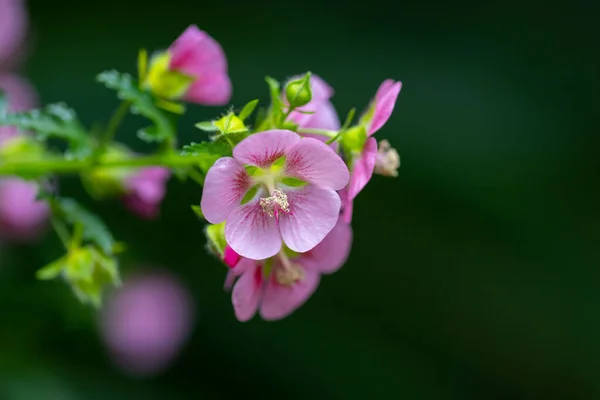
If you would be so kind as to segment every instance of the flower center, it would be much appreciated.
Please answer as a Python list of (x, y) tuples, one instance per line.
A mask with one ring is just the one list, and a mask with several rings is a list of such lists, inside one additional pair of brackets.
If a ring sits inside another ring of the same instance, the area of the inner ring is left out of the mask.
[(283, 251), (279, 253), (279, 257), (281, 262), (277, 266), (275, 271), (275, 280), (280, 284), (286, 286), (290, 286), (294, 284), (299, 281), (302, 281), (305, 277), (304, 269), (299, 265), (291, 262), (285, 253)]
[(280, 211), (286, 213), (290, 213), (288, 200), (287, 196), (284, 192), (279, 189), (275, 189), (271, 191), (271, 197), (261, 198), (259, 203), (265, 213), (271, 217), (275, 217), (278, 221)]

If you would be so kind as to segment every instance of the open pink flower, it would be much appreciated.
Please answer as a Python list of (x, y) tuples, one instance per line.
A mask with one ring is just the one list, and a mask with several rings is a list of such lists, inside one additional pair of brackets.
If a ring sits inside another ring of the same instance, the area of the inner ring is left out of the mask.
[[(333, 105), (330, 100), (334, 93), (333, 89), (322, 79), (316, 75), (311, 75), (310, 82), (312, 94), (312, 98), (309, 103), (299, 108), (291, 113), (288, 119), (298, 124), (299, 128), (305, 128), (329, 130), (337, 131), (341, 127), (338, 115)], [(306, 134), (305, 136), (321, 139), (327, 138), (323, 136)], [(298, 111), (306, 111), (313, 112), (313, 114), (305, 114)], [(301, 76), (294, 76), (290, 81), (301, 78)]]
[(226, 288), (230, 289), (236, 279), (232, 294), (232, 301), (237, 319), (243, 322), (251, 319), (258, 310), (262, 318), (266, 320), (274, 320), (283, 318), (299, 308), (315, 291), (319, 283), (321, 274), (330, 274), (338, 270), (346, 261), (351, 248), (352, 238), (352, 231), (349, 225), (340, 220), (321, 243), (308, 252), (288, 257), (284, 253), (269, 260), (270, 266), (264, 261), (257, 261), (243, 258), (235, 268), (231, 269), (226, 281)]
[(137, 171), (126, 179), (124, 183), (126, 193), (123, 197), (124, 204), (128, 209), (142, 218), (151, 219), (155, 218), (159, 212), (159, 206), (165, 195), (166, 190), (165, 186), (167, 181), (170, 177), (170, 170), (160, 167), (148, 167)]
[(231, 97), (232, 87), (228, 72), (227, 60), (222, 48), (216, 40), (193, 24), (188, 27), (178, 39), (167, 49), (170, 56), (169, 69), (196, 78), (183, 96), (186, 101), (200, 104), (216, 106), (227, 104)]
[(291, 250), (298, 252), (305, 252), (312, 249), (329, 233), (336, 223), (340, 208), (340, 199), (336, 191), (341, 189), (348, 183), (349, 173), (347, 167), (338, 155), (324, 143), (311, 138), (302, 138), (293, 132), (285, 130), (273, 130), (251, 135), (236, 146), (233, 151), (233, 157), (222, 157), (212, 166), (206, 177), (201, 203), (201, 208), (206, 219), (214, 224), (226, 221), (225, 238), (233, 250), (244, 257), (260, 260), (273, 256), (282, 249), (282, 239)]
[(163, 370), (172, 362), (188, 337), (192, 326), (193, 312), (190, 296), (185, 288), (175, 277), (164, 272), (153, 272), (144, 275), (134, 276), (127, 280), (108, 300), (100, 317), (100, 333), (115, 363), (127, 373), (142, 376), (153, 375)]
[(44, 228), (49, 214), (49, 210), (48, 206), (45, 202), (36, 200), (38, 189), (36, 184), (19, 179), (11, 178), (0, 179), (0, 233), (3, 239), (18, 241), (29, 241), (34, 239)]
[(27, 30), (27, 18), (23, 0), (0, 0), (0, 67), (13, 66), (15, 57), (17, 57), (25, 35)]
[[(27, 110), (35, 107), (37, 100), (37, 96), (35, 91), (25, 79), (13, 74), (0, 74), (0, 88), (5, 94), (8, 101), (8, 112), (18, 112)], [(17, 129), (13, 127), (0, 126), (0, 145), (4, 141), (18, 133)]]
[[(352, 205), (348, 203), (353, 201), (360, 191), (364, 188), (371, 178), (377, 161), (377, 141), (372, 136), (385, 124), (392, 114), (397, 98), (401, 89), (402, 83), (391, 80), (386, 80), (380, 86), (367, 112), (360, 120), (366, 122), (367, 140), (363, 148), (359, 154), (353, 157), (351, 169), (350, 181), (347, 191), (342, 199), (345, 205), (345, 210), (352, 210)], [(348, 222), (351, 218), (351, 211), (345, 213), (345, 217)]]

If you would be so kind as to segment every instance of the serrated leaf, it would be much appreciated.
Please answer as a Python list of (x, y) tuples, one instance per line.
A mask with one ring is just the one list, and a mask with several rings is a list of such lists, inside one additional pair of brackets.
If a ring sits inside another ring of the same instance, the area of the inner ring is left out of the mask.
[(112, 255), (116, 244), (112, 235), (100, 218), (83, 207), (74, 200), (69, 198), (59, 198), (56, 203), (62, 216), (69, 225), (81, 224), (83, 231), (83, 239), (91, 242), (97, 245), (106, 255)]
[(175, 133), (174, 129), (168, 117), (155, 105), (153, 97), (147, 92), (142, 91), (136, 84), (132, 76), (128, 74), (119, 72), (115, 70), (111, 70), (100, 73), (96, 79), (108, 88), (117, 91), (119, 99), (128, 101), (132, 103), (132, 112), (138, 113), (149, 119), (156, 125), (156, 129), (145, 129), (138, 133), (138, 137), (143, 140), (150, 142), (161, 142), (167, 139), (174, 137)]
[(203, 121), (205, 122), (200, 122), (196, 124), (195, 123), (195, 127), (203, 131), (208, 132), (214, 132), (218, 131), (218, 128), (214, 125), (213, 121)]
[(241, 120), (245, 120), (246, 119), (250, 116), (257, 106), (260, 100), (256, 99), (251, 101), (246, 104), (238, 115)]
[(198, 159), (198, 165), (205, 174), (217, 160), (222, 157), (231, 155), (231, 149), (229, 145), (218, 141), (213, 142), (191, 143), (182, 147), (181, 155), (195, 157)]

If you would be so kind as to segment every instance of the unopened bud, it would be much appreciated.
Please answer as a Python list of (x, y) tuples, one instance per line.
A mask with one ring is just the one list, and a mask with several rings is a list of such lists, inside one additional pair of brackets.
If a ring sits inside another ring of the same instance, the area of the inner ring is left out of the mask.
[(311, 73), (307, 72), (302, 78), (295, 80), (289, 82), (286, 86), (286, 96), (290, 107), (295, 108), (303, 106), (309, 103), (312, 99), (312, 93), (310, 81)]

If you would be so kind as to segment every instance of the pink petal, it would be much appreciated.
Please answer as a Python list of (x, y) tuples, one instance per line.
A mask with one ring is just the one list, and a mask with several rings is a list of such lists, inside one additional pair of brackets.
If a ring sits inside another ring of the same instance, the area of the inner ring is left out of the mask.
[(374, 170), (377, 156), (377, 141), (373, 138), (369, 138), (366, 143), (361, 154), (354, 162), (352, 169), (348, 191), (348, 196), (349, 200), (353, 200), (363, 188), (364, 188), (371, 178)]
[[(304, 114), (297, 112), (291, 112), (289, 119), (297, 123), (300, 128), (315, 129), (319, 129), (337, 131), (340, 129), (341, 125), (338, 115), (332, 103), (328, 101), (315, 105), (311, 111), (314, 111), (314, 114)], [(329, 139), (326, 137), (321, 135), (317, 135), (321, 138)]]
[(224, 285), (225, 290), (230, 291), (237, 278), (243, 274), (249, 269), (253, 269), (256, 265), (256, 260), (252, 260), (247, 258), (242, 257), (235, 267), (228, 269), (228, 271)]
[(350, 224), (352, 220), (353, 208), (353, 200), (348, 199), (348, 190), (349, 189), (345, 188), (337, 193), (340, 195), (342, 204), (341, 209), (341, 218), (345, 223)]
[(159, 214), (159, 207), (166, 193), (166, 182), (170, 176), (170, 170), (162, 167), (147, 167), (139, 170), (128, 178), (124, 183), (127, 192), (123, 199), (125, 206), (132, 212), (145, 219), (153, 219)]
[(201, 208), (205, 217), (209, 222), (214, 224), (223, 222), (235, 207), (239, 205), (245, 194), (250, 189), (251, 181), (243, 166), (231, 157), (223, 157), (216, 161), (214, 165), (210, 168), (206, 176), (201, 202)]
[(289, 286), (284, 286), (276, 282), (272, 275), (265, 288), (260, 308), (260, 314), (263, 319), (268, 320), (276, 320), (286, 317), (306, 302), (314, 292), (318, 286), (320, 279), (319, 273), (315, 270), (305, 269), (305, 275), (304, 279)]
[(243, 322), (250, 320), (256, 312), (261, 299), (262, 285), (263, 287), (262, 271), (260, 267), (255, 266), (244, 272), (235, 284), (232, 294), (232, 302), (237, 320)]
[(315, 248), (308, 252), (300, 255), (300, 260), (307, 269), (313, 269), (323, 273), (329, 274), (338, 270), (346, 261), (350, 253), (352, 242), (352, 228), (340, 218), (335, 226), (329, 234)]
[(49, 214), (49, 208), (45, 202), (36, 200), (38, 189), (37, 185), (23, 180), (10, 178), (0, 180), (0, 229), (4, 235), (15, 240), (29, 240), (34, 238), (40, 231), (47, 219)]
[(402, 86), (402, 82), (395, 82), (391, 80), (385, 80), (380, 86), (377, 92), (375, 100), (375, 110), (368, 131), (368, 135), (371, 136), (381, 128), (389, 119), (394, 109), (396, 101)]
[(286, 161), (285, 174), (319, 186), (323, 188), (337, 190), (341, 189), (348, 184), (349, 178), (349, 172), (343, 160), (329, 146), (318, 140), (311, 138), (303, 138), (292, 148), (288, 152)]
[(265, 259), (275, 255), (280, 251), (282, 242), (275, 218), (271, 217), (265, 213), (259, 204), (259, 196), (262, 191), (259, 189), (259, 194), (255, 199), (241, 206), (235, 207), (227, 218), (225, 229), (225, 233), (226, 241), (233, 250), (243, 257), (258, 260)]
[(7, 0), (0, 0), (0, 66), (5, 67), (13, 64), (13, 58), (17, 56), (20, 47), (26, 34), (28, 22), (26, 12), (23, 1)]
[(189, 75), (199, 77), (208, 68), (214, 71), (219, 70), (226, 72), (227, 68), (227, 61), (222, 48), (218, 42), (205, 32), (199, 29), (196, 25), (191, 25), (184, 31), (176, 41), (172, 44), (168, 50), (171, 56), (170, 68)]
[(232, 268), (236, 266), (242, 257), (237, 253), (228, 245), (225, 246), (223, 260), (226, 265)]
[(193, 83), (184, 96), (185, 101), (211, 106), (218, 106), (227, 104), (231, 98), (232, 90), (232, 85), (228, 75), (224, 72), (201, 74), (197, 81)]
[[(37, 100), (37, 96), (34, 90), (26, 80), (16, 75), (8, 74), (0, 74), (0, 88), (5, 92), (8, 102), (8, 110), (11, 112), (15, 112), (24, 111), (35, 107)], [(8, 127), (0, 126), (0, 146), (4, 141), (18, 133), (17, 129), (13, 127)]]
[(280, 214), (279, 221), (279, 229), (285, 243), (291, 250), (302, 253), (312, 249), (323, 240), (336, 224), (338, 217), (341, 203), (339, 195), (333, 190), (320, 188), (310, 184), (300, 189), (287, 191), (290, 213)]
[(240, 163), (252, 165), (260, 167), (268, 167), (276, 160), (284, 155), (300, 140), (300, 136), (291, 131), (285, 130), (272, 130), (254, 134), (246, 138), (235, 147), (233, 151), (233, 157)]

